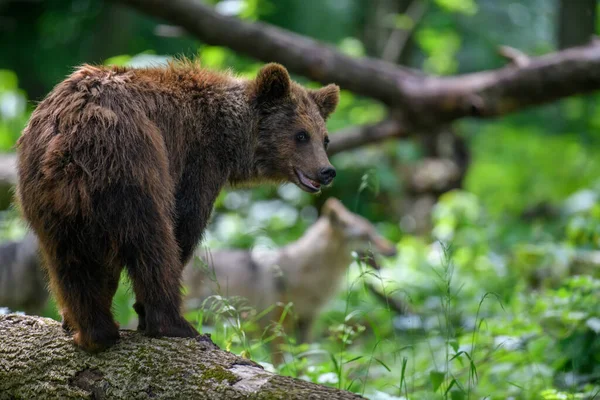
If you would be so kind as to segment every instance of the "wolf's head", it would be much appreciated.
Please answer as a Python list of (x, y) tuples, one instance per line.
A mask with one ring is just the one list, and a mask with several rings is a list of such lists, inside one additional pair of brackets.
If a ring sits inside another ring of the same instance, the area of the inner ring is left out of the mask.
[(361, 254), (366, 254), (373, 252), (390, 257), (396, 255), (396, 249), (394, 245), (379, 234), (371, 223), (363, 217), (351, 212), (338, 200), (334, 198), (329, 198), (322, 207), (322, 212), (323, 216), (327, 217), (333, 230), (342, 238), (348, 248)]

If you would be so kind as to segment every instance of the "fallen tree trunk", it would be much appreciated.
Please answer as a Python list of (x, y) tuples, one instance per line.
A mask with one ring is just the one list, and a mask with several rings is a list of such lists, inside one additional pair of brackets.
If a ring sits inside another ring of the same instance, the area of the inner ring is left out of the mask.
[(221, 350), (206, 335), (196, 339), (166, 338), (154, 339), (148, 338), (134, 331), (121, 331), (121, 339), (117, 345), (98, 355), (87, 354), (74, 346), (72, 338), (64, 333), (59, 323), (47, 318), (16, 315), (0, 315), (0, 399), (161, 399), (357, 399), (361, 397), (352, 393), (270, 373), (253, 362)]

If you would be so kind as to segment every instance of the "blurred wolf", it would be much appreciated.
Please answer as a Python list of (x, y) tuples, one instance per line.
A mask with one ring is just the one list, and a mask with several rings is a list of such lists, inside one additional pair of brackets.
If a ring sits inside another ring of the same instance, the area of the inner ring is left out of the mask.
[(247, 299), (248, 305), (260, 312), (276, 304), (280, 305), (259, 323), (265, 329), (270, 323), (278, 321), (283, 311), (281, 304), (293, 303), (291, 313), (294, 318), (287, 318), (282, 325), (287, 334), (294, 334), (300, 342), (307, 340), (313, 322), (319, 311), (336, 292), (339, 284), (353, 260), (352, 252), (373, 252), (392, 257), (396, 254), (395, 246), (378, 234), (374, 226), (364, 218), (347, 210), (339, 200), (330, 197), (323, 206), (321, 216), (305, 233), (300, 239), (280, 249), (266, 251), (226, 250), (209, 251), (205, 249), (198, 249), (195, 254), (205, 263), (204, 267), (188, 266), (184, 272), (184, 284), (188, 290), (185, 303), (188, 309), (199, 308), (204, 300), (213, 294), (227, 297), (238, 296)]

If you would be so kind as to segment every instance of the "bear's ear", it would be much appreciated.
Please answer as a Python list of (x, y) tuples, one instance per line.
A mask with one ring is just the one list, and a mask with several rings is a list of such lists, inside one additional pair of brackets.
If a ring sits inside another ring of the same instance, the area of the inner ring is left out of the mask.
[(335, 110), (338, 104), (339, 100), (339, 92), (340, 90), (338, 86), (334, 84), (330, 84), (318, 90), (309, 90), (310, 97), (314, 100), (318, 107), (321, 115), (326, 120), (330, 114)]
[(279, 64), (274, 63), (270, 63), (261, 68), (256, 79), (256, 95), (259, 100), (264, 101), (280, 99), (289, 95), (291, 87), (291, 79), (286, 69)]

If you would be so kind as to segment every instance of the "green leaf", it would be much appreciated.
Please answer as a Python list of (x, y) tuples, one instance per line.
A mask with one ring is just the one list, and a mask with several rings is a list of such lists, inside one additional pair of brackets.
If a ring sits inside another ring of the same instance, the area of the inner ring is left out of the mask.
[(360, 355), (362, 356), (358, 356), (343, 362), (343, 364), (347, 364), (361, 359), (365, 356)]
[(466, 398), (465, 395), (465, 393), (461, 390), (452, 390), (450, 393), (450, 398), (453, 400), (462, 400)]
[(453, 387), (457, 384), (456, 379), (452, 379), (448, 387), (444, 393), (444, 397), (447, 397), (448, 394)]
[(402, 361), (402, 365), (400, 382), (400, 386), (399, 390), (402, 391), (403, 384), (406, 385), (406, 371), (408, 360), (408, 358), (407, 357), (403, 357)]
[(457, 339), (453, 339), (448, 342), (449, 344), (455, 352), (456, 353), (458, 352), (459, 344)]
[(434, 393), (439, 388), (445, 377), (445, 373), (444, 372), (436, 371), (432, 370), (431, 372), (430, 370), (430, 380), (432, 384), (433, 389)]
[(377, 362), (381, 365), (389, 372), (391, 372), (391, 370), (384, 362), (377, 358), (374, 358), (376, 362)]

